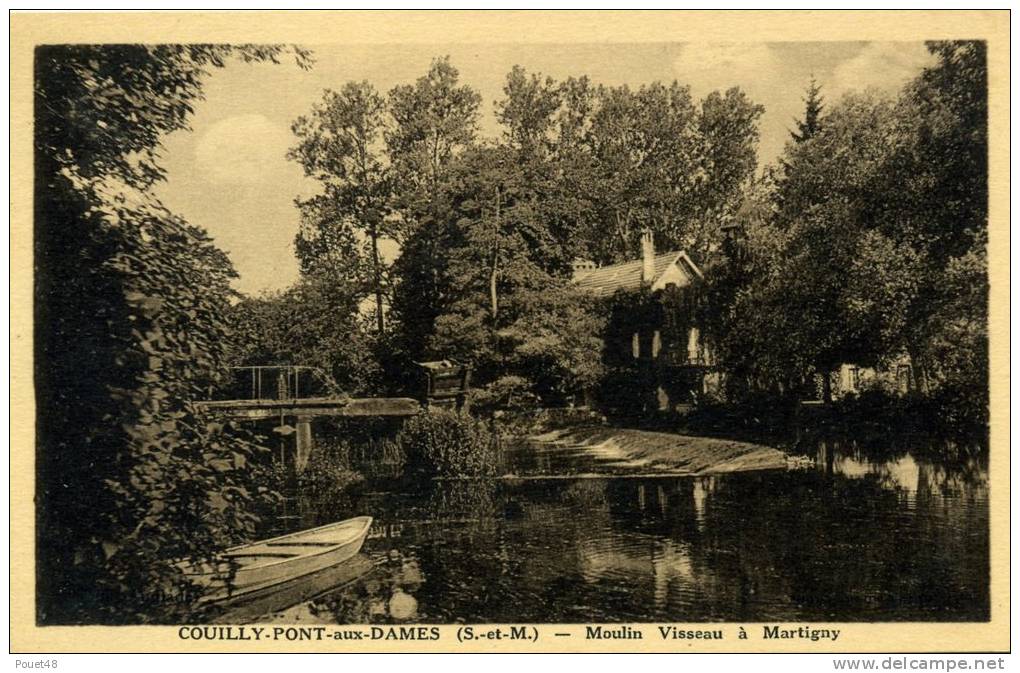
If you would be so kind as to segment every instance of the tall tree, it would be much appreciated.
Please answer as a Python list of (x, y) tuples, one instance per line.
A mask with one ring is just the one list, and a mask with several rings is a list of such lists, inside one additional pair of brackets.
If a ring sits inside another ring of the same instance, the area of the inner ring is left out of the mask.
[(560, 96), (558, 88), (551, 78), (542, 79), (538, 74), (528, 75), (523, 67), (515, 64), (508, 75), (503, 89), (504, 98), (496, 103), (496, 117), (503, 126), (506, 141), (528, 158), (543, 156), (549, 149), (554, 122), (554, 113), (560, 108)]
[(689, 88), (674, 82), (667, 85), (658, 82), (633, 90), (627, 86), (590, 88), (583, 79), (565, 82), (561, 91), (562, 107), (557, 114), (559, 133), (555, 155), (564, 187), (558, 191), (570, 207), (563, 215), (573, 217), (577, 230), (565, 238), (583, 241), (589, 255), (601, 264), (633, 258), (641, 230), (651, 229), (662, 246), (686, 248), (696, 255), (705, 253), (719, 238), (718, 226), (739, 204), (740, 187), (752, 174), (756, 161), (757, 121), (763, 110), (737, 89), (708, 95), (699, 105), (691, 98)]
[(412, 84), (396, 86), (388, 95), (393, 124), (385, 136), (394, 179), (394, 207), (400, 218), (401, 253), (395, 264), (393, 311), (400, 325), (393, 345), (395, 356), (389, 360), (396, 372), (411, 369), (411, 361), (422, 358), (437, 317), (448, 304), (456, 281), (449, 273), (447, 251), (456, 237), (454, 226), (456, 217), (443, 186), (452, 160), (475, 141), (481, 96), (470, 87), (459, 83), (459, 73), (447, 58), (434, 60), (428, 72)]
[[(391, 233), (385, 224), (389, 199), (389, 188), (381, 145), (385, 115), (385, 101), (368, 82), (347, 82), (339, 92), (325, 90), (321, 104), (314, 105), (310, 114), (297, 119), (291, 127), (299, 142), (288, 156), (302, 165), (307, 176), (315, 178), (322, 184), (324, 193), (300, 204), (305, 216), (304, 225), (298, 235), (297, 248), (303, 272), (313, 272), (322, 252), (321, 248), (337, 237), (335, 230), (351, 226), (368, 238), (371, 275), (369, 281), (376, 305), (376, 324), (379, 335), (385, 331), (384, 284), (385, 269), (379, 248), (380, 237)], [(316, 249), (320, 254), (302, 255), (308, 249)], [(333, 251), (326, 259), (334, 258), (339, 251)]]
[[(806, 313), (813, 317), (799, 323), (806, 347), (813, 353), (812, 364), (823, 377), (827, 398), (829, 374), (843, 362), (872, 367), (902, 349), (902, 315), (913, 298), (916, 261), (912, 253), (884, 237), (879, 229), (890, 208), (890, 191), (885, 165), (896, 130), (896, 101), (864, 95), (847, 95), (822, 120), (820, 131), (808, 142), (792, 145), (779, 216), (781, 226), (791, 228), (787, 258), (790, 263), (783, 273), (792, 284), (790, 304), (808, 306)], [(888, 283), (884, 286), (874, 282), (879, 279)]]
[(756, 387), (787, 386), (813, 372), (826, 373), (842, 362), (869, 366), (910, 354), (920, 393), (956, 395), (978, 420), (987, 412), (977, 400), (987, 400), (987, 72), (982, 42), (930, 43), (935, 60), (894, 99), (866, 94), (850, 94), (820, 114), (811, 137), (787, 144), (781, 176), (767, 193), (757, 195), (760, 216), (748, 231), (746, 277), (731, 306), (722, 355), (730, 371), (743, 371)]
[(679, 194), (692, 196), (701, 210), (694, 217), (694, 222), (688, 226), (687, 245), (693, 253), (704, 259), (708, 251), (721, 243), (721, 225), (731, 221), (743, 204), (743, 197), (757, 166), (758, 122), (765, 108), (753, 102), (738, 88), (734, 87), (722, 92), (711, 92), (702, 100), (699, 127), (701, 145), (698, 174), (702, 179), (693, 181), (691, 187), (685, 186)]
[(695, 173), (694, 165), (697, 160), (697, 112), (688, 89), (675, 82), (668, 86), (656, 82), (633, 91), (627, 86), (599, 89), (598, 109), (593, 116), (590, 138), (595, 161), (594, 200), (600, 213), (597, 223), (598, 231), (591, 232), (593, 243), (601, 241), (604, 248), (596, 253), (597, 262), (622, 261), (634, 257), (639, 232), (646, 228), (652, 229), (660, 243), (677, 241), (679, 231), (695, 207), (693, 201), (674, 198), (681, 184)]
[[(185, 127), (210, 69), (224, 66), (232, 55), (247, 61), (277, 60), (285, 50), (278, 46), (190, 45), (84, 45), (39, 47), (35, 63), (35, 379), (37, 399), (37, 610), (40, 623), (120, 623), (178, 618), (189, 605), (172, 600), (186, 585), (171, 559), (204, 554), (253, 532), (257, 494), (245, 465), (258, 451), (243, 436), (201, 414), (194, 405), (223, 374), (228, 333), (222, 319), (230, 299), (231, 265), (203, 231), (170, 214), (152, 195), (151, 186), (165, 174), (158, 161), (162, 136)], [(81, 503), (89, 503), (89, 516), (81, 517)], [(307, 53), (298, 51), (299, 64), (307, 64)]]
[(460, 281), (459, 295), (477, 283), (488, 299), (489, 324), (494, 328), (499, 323), (500, 296), (506, 288), (527, 284), (536, 276), (545, 273), (536, 259), (548, 245), (548, 234), (520, 173), (512, 151), (505, 147), (480, 147), (468, 151), (455, 163), (447, 187), (457, 212), (456, 224), (460, 244), (451, 250), (451, 271)]
[(825, 107), (824, 99), (821, 95), (821, 87), (812, 76), (806, 92), (804, 118), (799, 120), (794, 120), (798, 130), (789, 132), (792, 138), (797, 143), (805, 142), (817, 134), (820, 129), (821, 117)]
[(394, 124), (386, 135), (387, 148), (399, 186), (411, 194), (411, 205), (417, 200), (431, 201), (443, 176), (444, 169), (456, 154), (475, 140), (481, 96), (469, 86), (459, 84), (459, 72), (450, 62), (449, 57), (433, 60), (428, 72), (413, 84), (396, 86), (389, 92), (389, 102)]
[(597, 90), (586, 77), (568, 77), (559, 86), (560, 108), (554, 112), (554, 136), (551, 160), (552, 179), (543, 187), (548, 195), (548, 216), (550, 231), (562, 244), (568, 261), (578, 258), (595, 259), (598, 246), (593, 245), (592, 224), (599, 216), (592, 196), (596, 191), (594, 184), (595, 162), (591, 142), (592, 118), (597, 105)]
[[(559, 401), (590, 380), (599, 360), (597, 319), (581, 297), (576, 296), (549, 271), (548, 251), (556, 247), (519, 161), (518, 151), (506, 146), (474, 148), (464, 153), (452, 166), (447, 188), (458, 215), (454, 229), (456, 234), (447, 253), (452, 274), (459, 281), (445, 310), (437, 316), (434, 336), (429, 340), (430, 356), (452, 357), (474, 364), (474, 379), (498, 404), (499, 398), (521, 394)], [(589, 330), (587, 339), (576, 330)], [(578, 350), (587, 347), (587, 355)]]
[[(901, 140), (890, 160), (890, 171), (899, 178), (890, 200), (894, 203), (884, 228), (889, 237), (912, 244), (924, 262), (919, 294), (910, 311), (907, 340), (921, 388), (930, 388), (950, 378), (971, 390), (973, 395), (987, 400), (987, 316), (988, 110), (987, 46), (981, 41), (931, 42), (927, 46), (936, 61), (908, 86), (900, 100)], [(966, 337), (956, 329), (962, 319), (972, 333)], [(969, 366), (958, 368), (948, 363), (970, 362)], [(970, 278), (970, 283), (957, 283), (964, 277)]]

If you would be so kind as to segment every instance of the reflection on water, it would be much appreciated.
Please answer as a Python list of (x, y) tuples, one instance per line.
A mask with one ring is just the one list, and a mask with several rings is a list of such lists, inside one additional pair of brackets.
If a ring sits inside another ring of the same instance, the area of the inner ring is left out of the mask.
[[(814, 469), (733, 474), (695, 478), (647, 478), (605, 468), (606, 478), (542, 479), (539, 475), (600, 472), (597, 459), (569, 447), (518, 447), (510, 459), (512, 473), (529, 477), (510, 481), (453, 481), (377, 489), (362, 496), (347, 515), (370, 514), (377, 521), (363, 551), (370, 567), (360, 578), (288, 607), (271, 610), (268, 618), (291, 622), (381, 623), (394, 622), (795, 621), (986, 620), (989, 615), (988, 574), (988, 493), (986, 464), (962, 451), (952, 463), (933, 460), (928, 452), (907, 452), (879, 459), (854, 446), (819, 442)], [(334, 520), (338, 512), (306, 512), (301, 525)]]

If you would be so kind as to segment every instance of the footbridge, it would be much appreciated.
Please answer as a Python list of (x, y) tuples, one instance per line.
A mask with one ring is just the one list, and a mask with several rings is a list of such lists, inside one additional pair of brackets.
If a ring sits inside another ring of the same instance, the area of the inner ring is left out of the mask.
[(313, 448), (312, 419), (316, 417), (408, 417), (418, 414), (422, 407), (417, 400), (410, 398), (354, 398), (340, 391), (330, 377), (319, 368), (307, 366), (246, 366), (232, 368), (232, 378), (227, 387), (215, 396), (223, 399), (211, 399), (196, 402), (196, 406), (230, 419), (248, 421), (279, 420), (279, 425), (273, 430), (283, 435), (296, 434), (295, 466), (300, 472), (306, 466)]

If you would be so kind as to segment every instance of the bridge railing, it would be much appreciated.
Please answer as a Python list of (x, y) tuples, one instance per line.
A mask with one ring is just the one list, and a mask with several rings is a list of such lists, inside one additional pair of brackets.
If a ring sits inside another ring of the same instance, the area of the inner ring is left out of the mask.
[(248, 366), (232, 367), (232, 376), (227, 386), (216, 395), (220, 399), (243, 400), (288, 400), (338, 396), (340, 392), (330, 376), (319, 368), (310, 366), (288, 365), (290, 366)]

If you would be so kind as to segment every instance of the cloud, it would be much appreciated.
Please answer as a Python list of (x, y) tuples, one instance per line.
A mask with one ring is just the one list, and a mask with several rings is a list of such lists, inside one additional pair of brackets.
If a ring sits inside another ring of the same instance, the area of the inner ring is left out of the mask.
[(679, 82), (690, 84), (694, 98), (701, 98), (715, 90), (723, 91), (734, 86), (739, 86), (751, 100), (764, 106), (765, 112), (759, 123), (760, 135), (759, 156), (764, 162), (772, 161), (781, 150), (788, 136), (787, 128), (792, 125), (792, 119), (801, 112), (803, 104), (801, 99), (807, 79), (782, 58), (779, 51), (766, 43), (694, 43), (686, 45), (673, 63), (673, 70)]
[(934, 58), (921, 42), (876, 42), (868, 44), (855, 56), (837, 65), (833, 71), (829, 87), (833, 94), (840, 94), (852, 90), (862, 90), (872, 88), (887, 92), (896, 92), (911, 79), (917, 76), (923, 68), (934, 63)]
[(271, 121), (261, 114), (243, 114), (225, 118), (213, 124), (200, 137), (195, 148), (196, 167), (213, 183), (239, 185), (252, 185), (270, 181), (286, 164), (285, 156), (292, 140), (287, 130)]
[(772, 161), (783, 149), (795, 120), (803, 116), (805, 89), (812, 75), (822, 85), (822, 95), (830, 106), (848, 91), (872, 88), (893, 94), (934, 60), (921, 42), (880, 42), (860, 44), (840, 42), (767, 43), (750, 42), (745, 43), (692, 43), (685, 45), (672, 64), (675, 75), (680, 82), (689, 84), (695, 97), (700, 98), (712, 91), (738, 86), (754, 101), (766, 107), (759, 125), (760, 133), (759, 156), (763, 162)]
[(674, 61), (673, 68), (679, 81), (690, 85), (694, 95), (700, 97), (714, 90), (723, 90), (738, 85), (750, 94), (767, 92), (772, 84), (782, 80), (784, 66), (771, 47), (765, 43), (695, 43), (686, 45)]
[(219, 247), (228, 253), (240, 277), (234, 284), (237, 290), (253, 294), (266, 289), (280, 289), (293, 282), (299, 274), (292, 246), (300, 219), (292, 199), (306, 194), (312, 181), (304, 179), (302, 170), (296, 163), (286, 159), (287, 149), (294, 143), (284, 120), (276, 120), (259, 113), (234, 113), (206, 108), (207, 112), (196, 114), (193, 122), (194, 132), (181, 132), (168, 137), (166, 144), (167, 182), (158, 188), (158, 194), (168, 208), (208, 231)]

